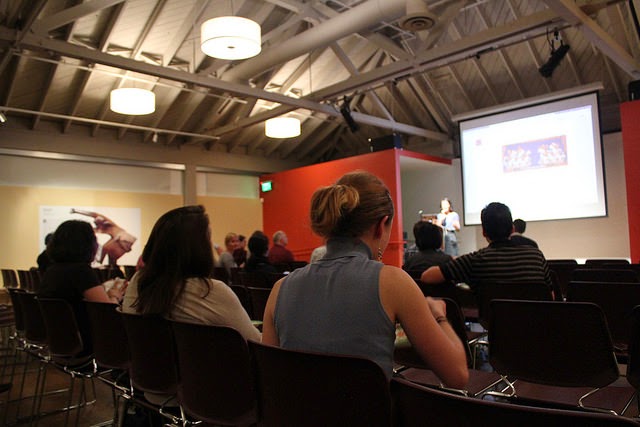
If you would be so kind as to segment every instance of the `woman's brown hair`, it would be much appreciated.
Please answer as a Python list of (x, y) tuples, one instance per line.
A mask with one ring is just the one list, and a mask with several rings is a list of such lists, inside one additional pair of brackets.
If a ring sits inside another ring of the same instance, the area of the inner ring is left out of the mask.
[(366, 171), (354, 171), (344, 175), (333, 185), (318, 189), (313, 195), (311, 201), (310, 217), (312, 230), (320, 236), (325, 238), (342, 236), (343, 237), (358, 237), (362, 235), (373, 225), (385, 216), (389, 216), (387, 223), (392, 220), (394, 213), (394, 206), (388, 189), (378, 177)]

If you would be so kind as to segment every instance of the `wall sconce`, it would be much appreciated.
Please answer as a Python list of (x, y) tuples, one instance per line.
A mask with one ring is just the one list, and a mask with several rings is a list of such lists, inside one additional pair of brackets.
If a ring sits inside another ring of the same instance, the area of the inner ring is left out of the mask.
[(250, 58), (260, 53), (261, 49), (261, 29), (259, 24), (247, 18), (232, 16), (225, 16), (207, 20), (201, 26), (201, 49), (206, 55), (221, 59), (233, 60)]
[(301, 127), (299, 119), (291, 117), (276, 117), (265, 121), (265, 136), (272, 138), (277, 138), (282, 139), (295, 137), (301, 135)]
[(110, 98), (110, 109), (117, 113), (131, 115), (144, 115), (152, 113), (155, 111), (155, 96), (154, 92), (145, 89), (137, 88), (120, 88), (111, 91)]

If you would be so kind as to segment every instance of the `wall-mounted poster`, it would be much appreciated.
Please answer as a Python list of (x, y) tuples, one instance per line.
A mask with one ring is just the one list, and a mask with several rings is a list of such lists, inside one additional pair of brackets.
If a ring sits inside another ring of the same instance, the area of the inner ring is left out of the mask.
[(139, 208), (88, 207), (84, 206), (40, 206), (39, 220), (40, 224), (40, 246), (43, 251), (45, 247), (44, 243), (46, 235), (55, 231), (62, 222), (72, 219), (85, 221), (90, 223), (95, 231), (99, 247), (95, 259), (95, 264), (110, 265), (135, 265), (142, 251), (138, 240), (141, 233), (141, 212)]

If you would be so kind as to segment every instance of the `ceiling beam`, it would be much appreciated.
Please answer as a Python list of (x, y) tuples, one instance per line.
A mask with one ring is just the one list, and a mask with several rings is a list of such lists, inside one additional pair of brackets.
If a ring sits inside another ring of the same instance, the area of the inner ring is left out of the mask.
[(125, 0), (91, 0), (63, 10), (55, 14), (36, 21), (31, 28), (33, 32), (41, 35), (45, 35), (50, 31), (75, 21), (85, 16), (95, 13), (123, 2)]

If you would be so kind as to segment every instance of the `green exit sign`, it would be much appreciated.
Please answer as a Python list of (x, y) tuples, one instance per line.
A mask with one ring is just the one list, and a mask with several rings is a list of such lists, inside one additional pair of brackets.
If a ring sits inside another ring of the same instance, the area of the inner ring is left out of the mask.
[(272, 190), (273, 189), (272, 185), (272, 181), (264, 181), (260, 183), (262, 192), (268, 192)]

